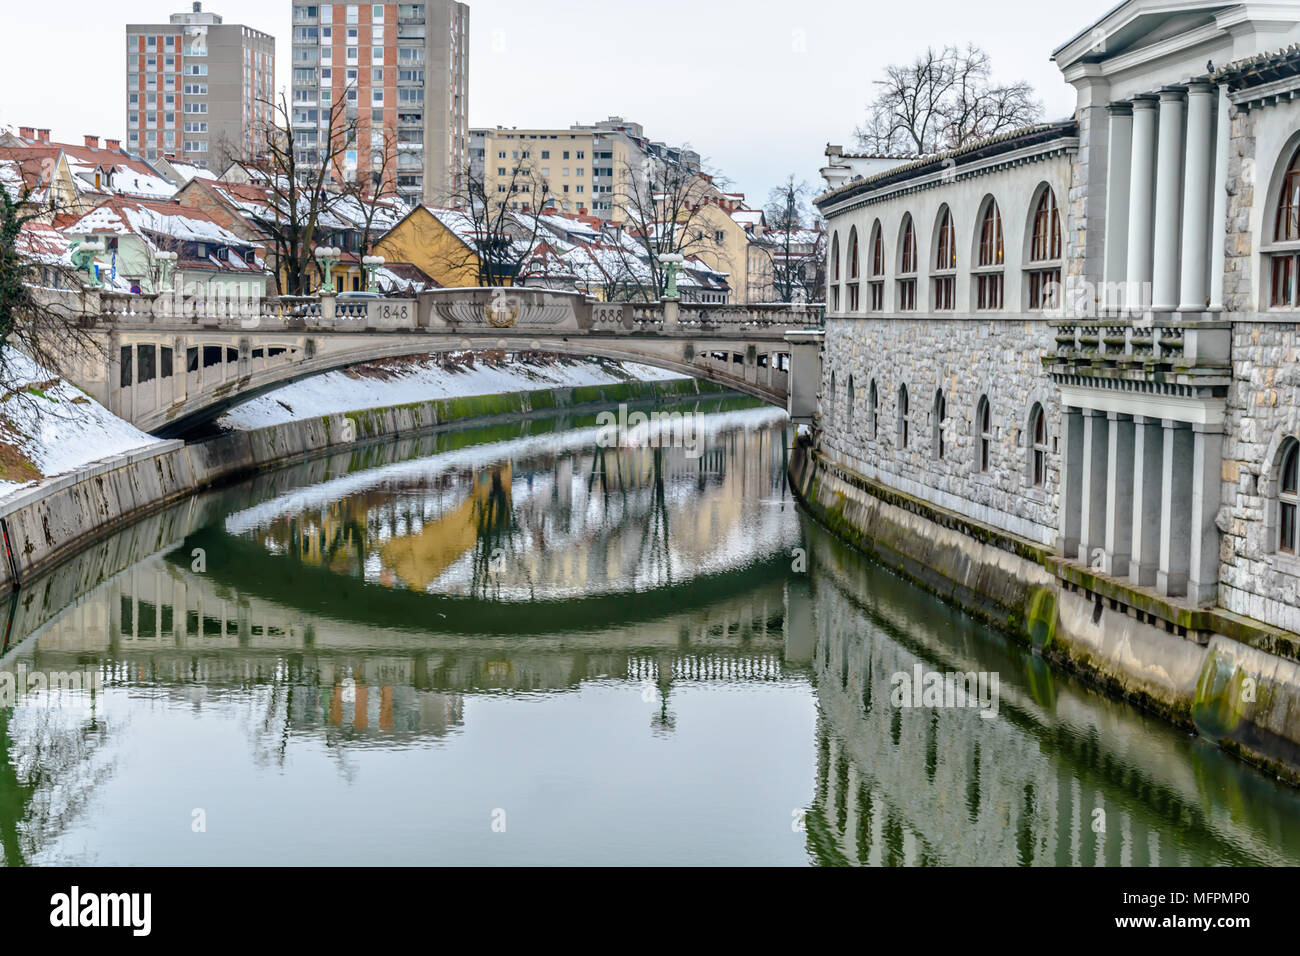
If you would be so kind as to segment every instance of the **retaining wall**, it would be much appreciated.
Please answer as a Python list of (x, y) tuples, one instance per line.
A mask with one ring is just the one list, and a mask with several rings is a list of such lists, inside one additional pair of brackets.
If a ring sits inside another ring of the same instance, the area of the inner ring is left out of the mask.
[(1300, 784), (1300, 636), (1218, 609), (1191, 611), (1168, 603), (1152, 592), (1133, 590), (1111, 594), (1115, 586), (1081, 573), (1042, 545), (1003, 532), (879, 484), (821, 456), (808, 441), (800, 439), (791, 455), (790, 480), (795, 494), (812, 515), (843, 540), (874, 556), (909, 578), (1040, 650), (1045, 658), (1118, 695), (1198, 733), (1295, 784)]

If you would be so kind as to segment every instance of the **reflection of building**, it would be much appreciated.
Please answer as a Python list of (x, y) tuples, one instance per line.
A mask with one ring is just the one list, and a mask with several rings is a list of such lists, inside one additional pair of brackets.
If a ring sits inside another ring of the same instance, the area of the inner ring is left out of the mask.
[[(815, 654), (820, 718), (817, 727), (818, 768), (813, 805), (807, 816), (809, 852), (821, 862), (879, 865), (1188, 865), (1292, 862), (1300, 858), (1300, 839), (1278, 840), (1269, 800), (1254, 801), (1240, 792), (1240, 772), (1208, 748), (1191, 746), (1178, 731), (1154, 734), (1146, 721), (1054, 674), (1042, 660), (996, 640), (970, 618), (944, 607), (917, 602), (917, 590), (885, 570), (818, 535), (813, 540), (813, 583), (818, 605)], [(928, 671), (963, 673), (991, 668), (1000, 674), (999, 716), (985, 720), (975, 708), (897, 708), (890, 700), (893, 673), (910, 673), (918, 662)]]

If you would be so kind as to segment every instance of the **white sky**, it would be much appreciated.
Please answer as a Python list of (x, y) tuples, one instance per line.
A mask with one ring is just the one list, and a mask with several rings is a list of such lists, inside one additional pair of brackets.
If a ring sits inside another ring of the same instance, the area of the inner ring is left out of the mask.
[[(617, 115), (642, 123), (651, 139), (691, 144), (757, 206), (790, 172), (816, 186), (826, 142), (852, 146), (851, 135), (884, 65), (906, 60), (927, 45), (977, 43), (990, 53), (998, 79), (1028, 79), (1037, 89), (1049, 119), (1069, 115), (1075, 100), (1050, 58), (1050, 51), (1110, 9), (1114, 0), (1062, 4), (1022, 1), (918, 0), (859, 2), (825, 0), (471, 0), (470, 123), (475, 126), (561, 127)], [(190, 8), (189, 0), (64, 0), (49, 4), (0, 0), (0, 23), (7, 41), (0, 62), (0, 125), (50, 127), (56, 140), (79, 141), (84, 134), (125, 138), (124, 23), (166, 22), (169, 14)], [(291, 0), (205, 0), (205, 9), (275, 35), (280, 86), (286, 83), (291, 51)]]

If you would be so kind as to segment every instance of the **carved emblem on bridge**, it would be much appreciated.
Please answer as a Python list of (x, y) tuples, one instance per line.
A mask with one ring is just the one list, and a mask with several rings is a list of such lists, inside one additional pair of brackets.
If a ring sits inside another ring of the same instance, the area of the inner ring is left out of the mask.
[(521, 312), (518, 299), (508, 294), (502, 289), (498, 289), (493, 292), (492, 301), (485, 307), (485, 316), (489, 324), (495, 328), (514, 328)]

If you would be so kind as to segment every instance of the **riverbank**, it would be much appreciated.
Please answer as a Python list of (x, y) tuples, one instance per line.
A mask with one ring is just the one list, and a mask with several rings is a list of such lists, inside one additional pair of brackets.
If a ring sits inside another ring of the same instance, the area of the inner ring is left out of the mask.
[(107, 534), (197, 491), (327, 452), (358, 448), (376, 442), (473, 422), (477, 424), (607, 409), (620, 404), (681, 402), (700, 397), (719, 398), (732, 394), (719, 386), (692, 378), (576, 386), (490, 395), (459, 396), (297, 420), (248, 431), (234, 431), (200, 442), (166, 441), (113, 456), (20, 490), (0, 501), (0, 541), (5, 551), (0, 563), (0, 593), (8, 593)]
[(822, 458), (807, 439), (800, 439), (792, 453), (789, 474), (793, 492), (813, 516), (837, 536), (919, 584), (1034, 647), (1047, 660), (1075, 672), (1095, 684), (1213, 742), (1272, 773), (1300, 786), (1300, 669), (1300, 637), (1218, 609), (1187, 609), (1145, 589), (1118, 588), (1064, 560), (1043, 545), (1002, 532), (886, 487)]

